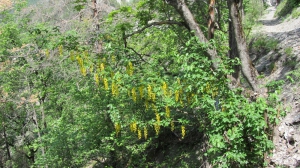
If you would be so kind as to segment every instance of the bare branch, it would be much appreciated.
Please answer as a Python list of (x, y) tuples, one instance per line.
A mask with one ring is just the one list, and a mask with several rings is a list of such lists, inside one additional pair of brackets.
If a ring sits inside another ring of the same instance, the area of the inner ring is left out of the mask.
[(170, 21), (165, 21), (153, 22), (145, 26), (139, 30), (136, 31), (130, 34), (126, 35), (125, 34), (125, 38), (127, 38), (134, 35), (142, 32), (146, 29), (153, 26), (167, 25), (175, 25), (184, 26), (189, 29), (186, 24), (185, 22), (180, 22), (169, 20)]

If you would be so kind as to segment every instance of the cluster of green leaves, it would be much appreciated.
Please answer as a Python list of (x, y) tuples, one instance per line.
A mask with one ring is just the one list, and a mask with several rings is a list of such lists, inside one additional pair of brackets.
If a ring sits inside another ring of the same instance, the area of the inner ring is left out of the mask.
[(253, 47), (253, 49), (259, 52), (264, 53), (268, 53), (269, 51), (276, 50), (278, 46), (278, 40), (258, 34), (258, 36), (257, 34), (255, 38), (254, 36), (254, 41), (251, 47)]

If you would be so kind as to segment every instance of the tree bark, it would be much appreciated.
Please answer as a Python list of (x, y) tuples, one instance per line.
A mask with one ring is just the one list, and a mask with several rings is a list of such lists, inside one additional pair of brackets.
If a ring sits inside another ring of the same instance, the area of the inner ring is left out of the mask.
[(215, 20), (215, 10), (214, 12), (215, 4), (215, 0), (210, 0), (209, 9), (209, 14), (208, 29), (208, 40), (212, 39), (214, 38), (214, 34)]
[(246, 79), (250, 85), (253, 91), (259, 94), (265, 95), (266, 93), (266, 89), (264, 88), (260, 88), (260, 86), (261, 82), (257, 79), (258, 73), (252, 63), (252, 60), (250, 59), (248, 50), (245, 37), (243, 31), (242, 22), (239, 9), (239, 0), (228, 0), (228, 4), (230, 19), (232, 26), (233, 30), (233, 34), (235, 39), (236, 48), (238, 53), (237, 53), (241, 62), (241, 70)]

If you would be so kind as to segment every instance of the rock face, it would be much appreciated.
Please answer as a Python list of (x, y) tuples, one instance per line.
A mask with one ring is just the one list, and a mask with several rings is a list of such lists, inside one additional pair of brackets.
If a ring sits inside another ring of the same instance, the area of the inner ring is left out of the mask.
[(267, 38), (276, 40), (278, 44), (274, 50), (268, 52), (262, 56), (256, 52), (252, 52), (252, 58), (260, 74), (264, 74), (266, 83), (271, 81), (284, 80), (285, 84), (283, 85), (282, 92), (280, 96), (286, 113), (286, 117), (280, 118), (279, 124), (274, 129), (273, 144), (274, 142), (275, 147), (270, 158), (270, 162), (269, 167), (283, 166), (292, 167), (300, 167), (300, 89), (299, 91), (300, 82), (296, 81), (292, 82), (287, 79), (288, 72), (300, 68), (299, 59), (300, 61), (300, 18), (287, 21), (283, 21), (273, 17), (275, 12), (275, 7), (268, 7), (268, 13), (259, 20), (263, 23), (262, 27), (252, 33), (263, 35)]

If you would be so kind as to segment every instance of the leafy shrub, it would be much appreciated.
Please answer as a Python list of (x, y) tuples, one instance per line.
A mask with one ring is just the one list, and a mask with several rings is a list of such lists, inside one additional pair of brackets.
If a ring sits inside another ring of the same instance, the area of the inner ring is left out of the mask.
[(264, 36), (262, 36), (256, 35), (258, 36), (254, 38), (254, 41), (252, 45), (253, 49), (254, 49), (261, 52), (267, 52), (277, 49), (278, 45), (278, 40), (276, 40), (276, 39)]

